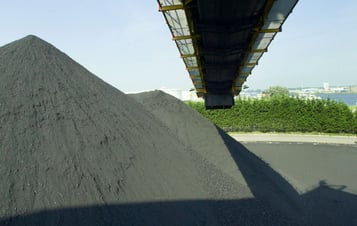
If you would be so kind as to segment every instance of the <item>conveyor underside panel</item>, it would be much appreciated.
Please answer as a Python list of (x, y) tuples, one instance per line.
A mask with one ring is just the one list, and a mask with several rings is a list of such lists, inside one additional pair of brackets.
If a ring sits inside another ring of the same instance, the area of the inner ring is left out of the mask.
[(229, 95), (234, 96), (239, 94), (246, 79), (249, 76), (261, 57), (267, 50), (269, 45), (274, 38), (277, 32), (281, 31), (282, 25), (296, 4), (298, 0), (185, 0), (158, 0), (159, 6), (164, 15), (172, 34), (174, 40), (184, 61), (191, 79), (195, 87), (198, 96), (206, 98), (210, 95), (221, 97), (225, 95)]

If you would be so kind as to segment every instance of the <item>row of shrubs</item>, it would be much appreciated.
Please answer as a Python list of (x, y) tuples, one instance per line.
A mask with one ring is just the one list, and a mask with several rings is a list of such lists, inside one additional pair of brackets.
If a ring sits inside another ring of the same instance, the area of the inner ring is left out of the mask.
[(235, 105), (231, 109), (215, 110), (205, 110), (204, 103), (200, 102), (188, 102), (188, 105), (195, 109), (218, 126), (228, 131), (235, 132), (239, 131), (246, 132), (258, 131), (265, 132), (308, 132), (331, 133), (357, 133), (357, 112), (352, 112), (350, 108), (344, 103), (331, 100), (308, 100), (282, 96), (263, 99), (237, 99)]

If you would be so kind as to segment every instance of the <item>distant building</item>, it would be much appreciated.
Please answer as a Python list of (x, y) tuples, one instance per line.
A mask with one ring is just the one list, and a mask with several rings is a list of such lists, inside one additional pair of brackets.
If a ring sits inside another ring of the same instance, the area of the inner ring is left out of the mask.
[(177, 98), (178, 99), (182, 100), (182, 93), (183, 91), (179, 89), (173, 89), (161, 88), (160, 90)]
[(329, 83), (328, 82), (324, 82), (323, 85), (324, 91), (329, 91), (330, 90)]
[(337, 87), (329, 89), (333, 92), (338, 93), (346, 92), (349, 90), (345, 87)]
[(357, 93), (357, 86), (350, 86), (350, 92)]
[(195, 91), (187, 91), (178, 89), (174, 89), (162, 88), (160, 90), (177, 98), (183, 101), (203, 101), (203, 99), (198, 97)]

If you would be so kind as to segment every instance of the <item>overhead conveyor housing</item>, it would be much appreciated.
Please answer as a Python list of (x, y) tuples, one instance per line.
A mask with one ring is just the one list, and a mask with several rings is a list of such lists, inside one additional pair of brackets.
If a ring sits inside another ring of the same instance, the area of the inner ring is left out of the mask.
[(160, 10), (164, 16), (195, 88), (197, 95), (205, 99), (206, 108), (210, 109), (231, 107), (234, 103), (234, 96), (239, 95), (244, 83), (261, 57), (268, 49), (269, 45), (277, 33), (281, 31), (282, 25), (296, 4), (298, 0), (158, 0)]

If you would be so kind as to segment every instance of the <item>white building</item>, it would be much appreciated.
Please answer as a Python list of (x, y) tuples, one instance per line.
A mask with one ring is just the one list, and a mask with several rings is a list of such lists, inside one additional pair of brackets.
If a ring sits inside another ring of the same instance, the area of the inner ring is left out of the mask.
[(203, 99), (202, 98), (198, 98), (196, 92), (194, 91), (189, 91), (177, 89), (175, 89), (161, 88), (160, 90), (177, 98), (183, 101), (203, 101)]
[(330, 90), (329, 83), (328, 82), (324, 82), (323, 85), (323, 87), (325, 91), (329, 91)]

